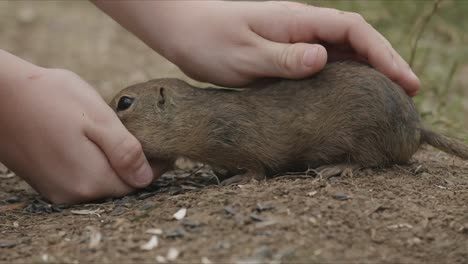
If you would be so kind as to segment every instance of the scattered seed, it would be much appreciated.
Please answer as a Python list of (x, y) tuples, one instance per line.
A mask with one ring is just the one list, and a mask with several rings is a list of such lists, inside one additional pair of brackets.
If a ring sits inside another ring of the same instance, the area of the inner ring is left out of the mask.
[(175, 261), (178, 257), (180, 252), (175, 248), (169, 248), (166, 258), (167, 260), (171, 261)]
[(4, 164), (0, 163), (0, 174), (4, 174), (8, 173), (9, 170)]
[(47, 254), (43, 254), (42, 253), (41, 258), (43, 262), (48, 262), (49, 260), (49, 255)]
[(185, 185), (181, 184), (181, 187), (185, 190), (195, 190), (200, 188), (198, 187), (188, 185)]
[(263, 228), (274, 225), (278, 222), (274, 220), (266, 220), (268, 221), (264, 221), (256, 223), (255, 226), (257, 228)]
[(90, 249), (94, 249), (98, 247), (102, 238), (102, 234), (100, 232), (96, 227), (90, 226), (86, 226), (85, 229), (90, 233), (89, 236), (89, 241), (88, 248)]
[(410, 246), (416, 245), (421, 243), (423, 241), (420, 238), (416, 237), (412, 238), (407, 240), (409, 241), (407, 241)]
[(318, 222), (316, 218), (314, 217), (309, 217), (308, 220), (311, 224), (316, 225), (318, 225)]
[(73, 214), (80, 215), (95, 215), (101, 218), (100, 213), (105, 212), (103, 211), (105, 210), (97, 208), (99, 209), (91, 210), (86, 209), (82, 210), (71, 210), (72, 215)]
[(151, 228), (153, 229), (148, 229), (146, 232), (146, 233), (156, 235), (162, 235), (163, 233), (164, 232), (160, 229), (159, 229)]
[(167, 261), (165, 257), (159, 255), (157, 256), (156, 257), (156, 261), (159, 263), (166, 263)]
[(210, 260), (206, 257), (202, 257), (201, 262), (203, 264), (212, 264), (211, 260)]
[(176, 220), (180, 220), (184, 218), (186, 216), (187, 210), (186, 208), (182, 208), (178, 210), (173, 216)]
[(157, 192), (147, 192), (139, 194), (136, 198), (138, 200), (143, 200), (153, 196), (157, 194)]
[(12, 178), (16, 176), (13, 172), (8, 172), (10, 173), (0, 175), (0, 179), (8, 179)]
[(394, 229), (405, 228), (412, 229), (413, 227), (413, 226), (407, 223), (400, 223), (402, 224), (398, 224), (390, 225), (386, 228), (390, 229)]
[(141, 251), (142, 250), (146, 250), (148, 251), (153, 249), (157, 247), (159, 243), (158, 237), (155, 235), (153, 235), (148, 242), (140, 246)]

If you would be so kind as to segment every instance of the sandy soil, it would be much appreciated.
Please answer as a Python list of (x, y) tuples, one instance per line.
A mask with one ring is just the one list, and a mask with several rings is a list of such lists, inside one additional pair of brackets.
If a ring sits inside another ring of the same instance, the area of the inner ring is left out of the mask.
[[(66, 208), (45, 203), (21, 179), (0, 168), (0, 262), (9, 263), (41, 262), (94, 263), (164, 262), (244, 262), (361, 263), (468, 263), (468, 163), (431, 149), (424, 149), (415, 156), (414, 164), (382, 170), (360, 170), (351, 176), (322, 179), (313, 175), (298, 175), (276, 178), (244, 185), (224, 187), (218, 185), (211, 172), (203, 167), (169, 173), (150, 187), (128, 197)], [(185, 78), (176, 67), (156, 54), (86, 2), (45, 2), (37, 3), (0, 1), (0, 44), (2, 48), (40, 65), (70, 69), (94, 85), (106, 99), (127, 85), (152, 78), (168, 76)], [(154, 235), (159, 244), (149, 251), (142, 248)], [(176, 220), (173, 215), (182, 208), (188, 209), (184, 219)]]

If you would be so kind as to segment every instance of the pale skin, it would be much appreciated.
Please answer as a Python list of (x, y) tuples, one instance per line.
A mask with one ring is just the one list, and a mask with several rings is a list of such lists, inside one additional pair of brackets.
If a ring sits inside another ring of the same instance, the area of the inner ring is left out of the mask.
[[(354, 58), (368, 62), (404, 88), (409, 95), (415, 95), (421, 84), (407, 64), (391, 46), (389, 42), (369, 25), (363, 18), (356, 14), (286, 2), (150, 1), (94, 1), (97, 6), (159, 53), (179, 66), (181, 70), (195, 79), (223, 86), (241, 86), (262, 77), (302, 78), (320, 71), (328, 60), (343, 58)], [(7, 99), (0, 105), (0, 160), (24, 179), (44, 197), (54, 203), (70, 204), (110, 197), (119, 197), (147, 185), (163, 173), (165, 169), (153, 160), (151, 166), (143, 154), (140, 143), (125, 128), (110, 108), (93, 88), (78, 76), (66, 70), (41, 68), (4, 51), (0, 50), (0, 96)]]

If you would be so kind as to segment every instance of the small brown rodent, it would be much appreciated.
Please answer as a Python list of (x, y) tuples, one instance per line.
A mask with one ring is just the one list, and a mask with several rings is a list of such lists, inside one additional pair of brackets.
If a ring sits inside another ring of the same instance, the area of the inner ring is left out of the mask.
[(301, 80), (276, 79), (240, 90), (194, 87), (179, 79), (157, 79), (131, 86), (121, 91), (111, 103), (124, 125), (142, 144), (144, 151), (149, 159), (173, 160), (179, 157), (184, 157), (210, 165), (216, 168), (232, 171), (241, 168), (248, 172), (231, 182), (253, 176), (262, 177), (283, 172), (303, 171), (309, 168), (331, 168), (334, 173), (339, 173), (347, 167), (383, 167), (395, 164), (406, 164), (423, 142), (464, 159), (468, 159), (468, 146), (460, 141), (437, 134), (425, 127), (412, 101), (399, 86), (374, 69), (361, 63), (346, 61), (329, 64), (319, 73), (309, 78)]

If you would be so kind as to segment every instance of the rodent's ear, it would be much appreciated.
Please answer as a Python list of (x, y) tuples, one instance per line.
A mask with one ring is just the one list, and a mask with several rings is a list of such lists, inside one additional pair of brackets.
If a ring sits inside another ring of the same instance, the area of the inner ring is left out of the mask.
[(163, 107), (165, 103), (165, 91), (164, 87), (160, 87), (159, 90), (158, 105), (159, 107)]

